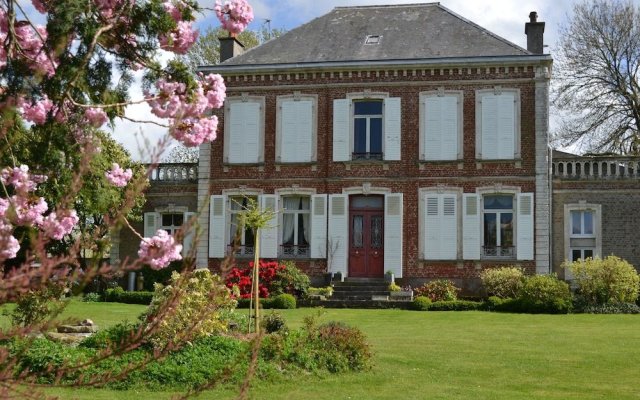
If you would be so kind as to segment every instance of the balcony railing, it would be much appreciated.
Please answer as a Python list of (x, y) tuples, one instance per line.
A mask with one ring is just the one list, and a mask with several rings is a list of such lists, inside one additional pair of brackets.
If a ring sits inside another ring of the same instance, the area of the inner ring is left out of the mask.
[(280, 248), (280, 257), (285, 258), (310, 258), (310, 250), (309, 246), (287, 245), (281, 245)]
[(234, 255), (241, 258), (248, 257), (253, 257), (255, 251), (255, 247), (253, 245), (249, 246), (243, 245), (237, 246), (233, 246), (229, 245), (228, 247), (227, 245), (227, 254), (231, 254), (235, 249), (235, 253)]
[(383, 160), (383, 153), (372, 153), (368, 152), (362, 153), (358, 153), (354, 152), (353, 154), (352, 152), (352, 160)]
[(492, 259), (511, 258), (515, 258), (515, 247), (497, 246), (482, 246), (482, 259)]
[(553, 159), (552, 166), (552, 176), (557, 179), (588, 180), (603, 180), (626, 179), (640, 179), (640, 157), (610, 156), (577, 156), (575, 157), (557, 157)]
[(198, 174), (198, 163), (162, 163), (156, 165), (154, 169), (152, 170), (149, 178), (152, 183), (176, 183), (197, 182)]

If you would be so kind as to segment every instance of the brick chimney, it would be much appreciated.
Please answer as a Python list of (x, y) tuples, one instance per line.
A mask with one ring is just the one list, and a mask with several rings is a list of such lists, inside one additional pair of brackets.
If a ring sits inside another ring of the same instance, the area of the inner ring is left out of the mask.
[(244, 46), (235, 36), (230, 35), (226, 37), (222, 37), (218, 38), (220, 43), (220, 63), (221, 63), (231, 58), (239, 55), (244, 52)]
[(545, 24), (544, 22), (537, 22), (538, 15), (536, 11), (532, 11), (529, 15), (530, 21), (525, 24), (525, 33), (527, 36), (527, 50), (534, 54), (543, 54), (543, 40)]

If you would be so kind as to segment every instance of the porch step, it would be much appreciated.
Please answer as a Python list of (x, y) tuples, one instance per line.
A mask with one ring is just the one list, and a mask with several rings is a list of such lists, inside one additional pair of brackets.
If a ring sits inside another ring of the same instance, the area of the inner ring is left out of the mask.
[(412, 302), (408, 301), (373, 301), (369, 298), (368, 300), (337, 300), (332, 297), (331, 299), (323, 300), (306, 300), (300, 304), (309, 307), (340, 308), (369, 309), (410, 309)]
[(382, 279), (372, 278), (348, 278), (341, 282), (333, 282), (334, 287), (333, 296), (328, 301), (372, 301), (373, 296), (389, 296), (388, 287), (389, 284)]

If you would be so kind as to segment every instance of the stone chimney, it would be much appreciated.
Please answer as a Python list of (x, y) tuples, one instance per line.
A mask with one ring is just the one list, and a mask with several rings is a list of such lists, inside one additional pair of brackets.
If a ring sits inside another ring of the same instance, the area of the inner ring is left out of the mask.
[(537, 22), (538, 17), (537, 12), (533, 11), (529, 13), (530, 22), (525, 23), (525, 33), (527, 36), (527, 50), (534, 54), (543, 54), (543, 40), (545, 24), (544, 22)]
[(231, 58), (239, 55), (244, 52), (244, 45), (234, 36), (229, 35), (228, 37), (222, 37), (218, 38), (220, 43), (220, 63), (221, 63)]

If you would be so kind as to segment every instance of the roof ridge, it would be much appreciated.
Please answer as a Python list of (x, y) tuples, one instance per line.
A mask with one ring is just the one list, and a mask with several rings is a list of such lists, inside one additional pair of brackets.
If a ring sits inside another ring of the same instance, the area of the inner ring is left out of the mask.
[(441, 2), (430, 2), (426, 3), (415, 3), (397, 4), (365, 5), (343, 6), (338, 6), (334, 7), (334, 10), (341, 9), (350, 9), (373, 8), (401, 8), (405, 7), (426, 6), (439, 6)]
[(528, 54), (532, 54), (528, 50), (499, 35), (468, 19), (460, 15), (448, 8), (438, 3), (437, 4), (440, 8), (445, 11), (464, 22), (480, 30), (497, 39), (514, 48), (518, 50), (523, 51)]

